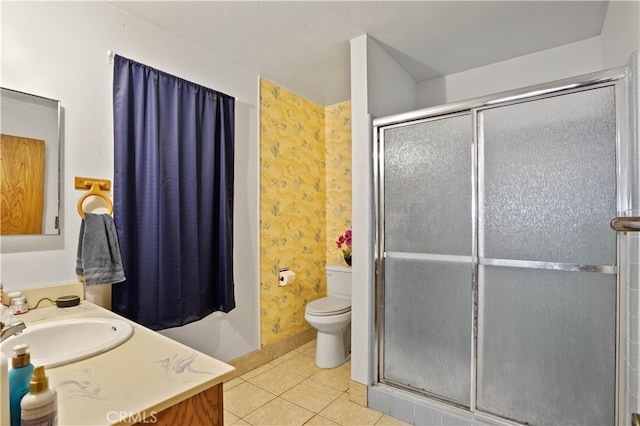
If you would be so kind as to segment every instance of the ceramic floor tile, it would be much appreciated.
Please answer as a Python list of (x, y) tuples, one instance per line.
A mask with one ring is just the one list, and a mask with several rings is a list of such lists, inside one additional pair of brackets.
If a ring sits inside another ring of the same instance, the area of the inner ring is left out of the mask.
[(282, 425), (366, 426), (405, 426), (404, 422), (350, 401), (351, 374), (349, 361), (339, 367), (331, 369), (320, 369), (315, 364), (315, 339), (302, 346), (232, 380), (224, 384), (224, 425), (251, 425), (255, 426)]
[(308, 348), (307, 350), (300, 352), (301, 353), (313, 358), (315, 361), (316, 353), (316, 348), (315, 341), (311, 342), (314, 344), (313, 346)]
[(351, 379), (350, 372), (347, 368), (338, 367), (337, 368), (327, 369), (321, 369), (316, 373), (310, 377), (311, 379), (330, 386), (341, 391), (347, 391), (349, 388)]
[(342, 393), (336, 389), (318, 382), (312, 380), (306, 379), (286, 392), (281, 395), (281, 397), (302, 407), (315, 413), (319, 412), (339, 397)]
[(280, 365), (284, 362), (298, 355), (298, 352), (293, 351), (285, 354), (277, 358), (273, 359), (270, 363), (274, 365)]
[(223, 395), (224, 400), (223, 403), (224, 409), (241, 418), (275, 398), (276, 396), (250, 383), (246, 382), (232, 388), (228, 392), (224, 392)]
[(223, 382), (223, 391), (226, 392), (232, 388), (240, 384), (245, 382), (244, 380), (238, 377), (235, 378), (227, 382)]
[(347, 393), (350, 401), (363, 406), (367, 406), (367, 387), (363, 384), (354, 381), (350, 381), (349, 389)]
[(315, 415), (313, 413), (281, 398), (276, 398), (243, 418), (252, 425), (276, 425), (280, 426), (289, 425), (303, 425)]
[(298, 352), (303, 353), (308, 353), (312, 351), (315, 357), (316, 340), (315, 339), (313, 340), (308, 342), (298, 348), (297, 349)]
[(267, 363), (246, 373), (239, 377), (242, 379), (246, 381), (273, 368), (274, 368), (275, 364)]
[(343, 395), (319, 413), (321, 416), (338, 423), (342, 425), (358, 425), (362, 426), (373, 425), (382, 418), (382, 413), (356, 404), (349, 401), (347, 395)]
[(289, 371), (281, 366), (277, 366), (248, 380), (251, 383), (275, 395), (279, 395), (285, 392), (304, 380), (304, 377)]
[(319, 415), (316, 415), (310, 420), (306, 423), (305, 422), (305, 426), (336, 426), (340, 426), (339, 424), (334, 422)]
[(303, 354), (299, 354), (282, 363), (281, 366), (294, 373), (305, 377), (309, 377), (321, 370), (315, 364), (314, 358), (308, 356)]
[(223, 419), (223, 423), (225, 426), (234, 424), (235, 422), (239, 420), (239, 417), (238, 417), (232, 413), (225, 409), (224, 410)]

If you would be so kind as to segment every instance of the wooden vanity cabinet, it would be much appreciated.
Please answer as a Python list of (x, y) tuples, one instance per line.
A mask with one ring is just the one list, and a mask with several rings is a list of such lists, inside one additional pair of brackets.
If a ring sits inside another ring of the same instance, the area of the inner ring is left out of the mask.
[(223, 425), (223, 384), (220, 383), (164, 410), (148, 416), (144, 421), (134, 424), (140, 426), (152, 424), (156, 426), (173, 426), (177, 425), (190, 426), (200, 426)]

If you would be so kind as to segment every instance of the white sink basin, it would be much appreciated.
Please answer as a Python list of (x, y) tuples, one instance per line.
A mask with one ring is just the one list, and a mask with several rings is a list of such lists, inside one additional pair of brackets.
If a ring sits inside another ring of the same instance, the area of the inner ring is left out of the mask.
[(18, 335), (10, 337), (0, 344), (0, 349), (10, 360), (13, 355), (13, 346), (20, 344), (29, 344), (28, 351), (31, 355), (31, 363), (35, 366), (42, 365), (49, 368), (67, 364), (105, 352), (114, 348), (126, 341), (133, 334), (133, 328), (129, 323), (118, 319), (93, 317), (91, 318), (81, 318), (67, 319), (48, 322), (37, 325), (29, 326)]

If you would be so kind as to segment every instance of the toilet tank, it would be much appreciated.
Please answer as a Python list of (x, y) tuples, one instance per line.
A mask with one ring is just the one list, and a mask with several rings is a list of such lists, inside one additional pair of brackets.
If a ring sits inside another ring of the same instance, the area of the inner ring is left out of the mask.
[(326, 266), (327, 284), (327, 291), (328, 295), (347, 297), (351, 298), (351, 268), (335, 266)]

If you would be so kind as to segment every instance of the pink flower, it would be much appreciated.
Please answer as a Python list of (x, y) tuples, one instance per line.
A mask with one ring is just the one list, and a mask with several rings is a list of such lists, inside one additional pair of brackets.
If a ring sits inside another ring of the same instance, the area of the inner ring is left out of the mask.
[(344, 244), (345, 248), (350, 249), (352, 245), (352, 231), (353, 230), (350, 229), (346, 230), (345, 234), (339, 236), (338, 240), (336, 241), (337, 247), (342, 249)]

